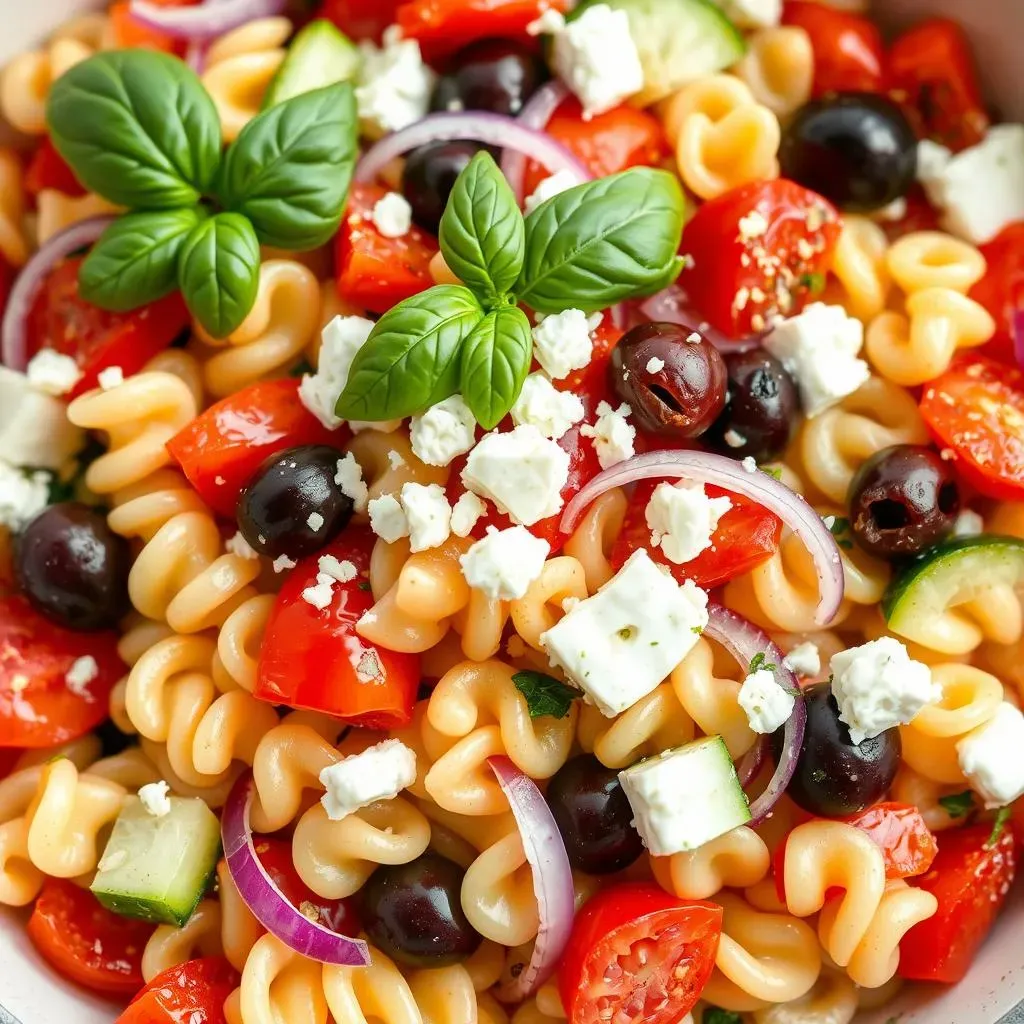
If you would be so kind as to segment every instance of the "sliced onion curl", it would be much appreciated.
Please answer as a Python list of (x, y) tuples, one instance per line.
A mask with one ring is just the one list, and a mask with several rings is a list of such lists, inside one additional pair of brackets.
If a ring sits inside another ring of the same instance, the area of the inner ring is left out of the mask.
[[(765, 632), (741, 616), (711, 601), (708, 606), (709, 622), (703, 634), (721, 644), (746, 672), (756, 654), (763, 654), (767, 665), (771, 665), (776, 683), (790, 694), (799, 695), (800, 690), (796, 675), (784, 665), (784, 655)], [(803, 741), (807, 717), (806, 705), (802, 697), (797, 696), (792, 713), (785, 724), (782, 749), (773, 774), (765, 791), (750, 804), (751, 826), (755, 826), (766, 818), (791, 781)], [(756, 773), (760, 763), (760, 756), (753, 768), (746, 762), (756, 760), (748, 753), (738, 769), (742, 784), (746, 786)], [(762, 757), (767, 737), (761, 737), (755, 747), (760, 747)], [(742, 780), (745, 774), (749, 775), (746, 781)]]
[[(539, 132), (543, 132), (555, 111), (568, 94), (568, 89), (560, 79), (552, 79), (539, 88), (527, 102), (517, 116), (516, 120), (524, 128)], [(521, 206), (525, 198), (524, 181), (527, 158), (521, 151), (509, 148), (504, 151), (500, 166)]]
[(429, 115), (406, 128), (385, 136), (368, 150), (357, 164), (354, 176), (356, 182), (372, 182), (391, 161), (410, 150), (432, 142), (455, 140), (470, 140), (498, 147), (514, 149), (543, 165), (551, 174), (564, 169), (573, 174), (581, 184), (592, 176), (568, 149), (542, 132), (525, 127), (514, 118), (488, 112), (440, 112)]
[(764, 761), (767, 751), (768, 741), (766, 736), (758, 736), (754, 744), (742, 758), (736, 767), (741, 787), (746, 790), (758, 773)]
[(371, 961), (367, 942), (339, 934), (308, 918), (289, 901), (274, 882), (259, 859), (254, 846), (250, 817), (256, 787), (251, 773), (245, 773), (234, 785), (222, 812), (221, 829), (223, 848), (228, 870), (242, 899), (260, 923), (271, 933), (291, 949), (310, 959), (325, 963), (349, 966), (367, 966)]
[(611, 489), (646, 479), (686, 479), (717, 486), (749, 498), (775, 514), (800, 538), (812, 558), (818, 580), (819, 596), (815, 617), (817, 625), (825, 626), (833, 619), (843, 598), (844, 578), (839, 549), (834, 538), (818, 514), (802, 497), (766, 473), (757, 470), (747, 471), (743, 464), (725, 456), (699, 451), (670, 450), (637, 455), (602, 472), (587, 483), (570, 502), (564, 511), (560, 526), (561, 532), (570, 533), (585, 510), (597, 497)]
[(570, 864), (562, 839), (548, 805), (536, 784), (506, 756), (491, 756), (487, 760), (509, 802), (520, 833), (526, 857), (531, 868), (538, 907), (540, 925), (529, 964), (514, 978), (500, 987), (495, 994), (501, 1002), (519, 1002), (528, 997), (555, 972), (570, 935), (574, 916), (574, 889)]
[(1019, 309), (1015, 311), (1012, 322), (1012, 338), (1015, 358), (1020, 366), (1024, 369), (1024, 309)]
[(192, 6), (168, 6), (146, 0), (131, 0), (129, 11), (132, 17), (141, 24), (172, 37), (190, 40), (210, 39), (230, 31), (253, 20), (280, 14), (287, 7), (287, 0), (218, 0)]
[(115, 219), (111, 216), (97, 216), (78, 222), (55, 235), (42, 245), (21, 270), (10, 292), (0, 328), (0, 354), (3, 364), (14, 370), (24, 371), (28, 361), (27, 321), (33, 304), (48, 274), (60, 261), (78, 250), (95, 242)]
[(638, 304), (640, 311), (649, 321), (673, 323), (699, 332), (722, 353), (747, 351), (759, 345), (761, 335), (754, 335), (739, 339), (734, 339), (710, 325), (693, 307), (683, 289), (677, 284), (673, 284)]

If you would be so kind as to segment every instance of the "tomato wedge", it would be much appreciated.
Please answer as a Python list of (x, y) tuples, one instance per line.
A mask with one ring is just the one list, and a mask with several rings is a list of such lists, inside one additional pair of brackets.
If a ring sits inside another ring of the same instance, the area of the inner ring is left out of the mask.
[(1016, 366), (1012, 333), (1014, 315), (1024, 309), (1024, 221), (1009, 224), (991, 241), (979, 247), (987, 263), (986, 275), (975, 284), (969, 294), (986, 308), (996, 322), (996, 333), (982, 350), (984, 354)]
[(982, 494), (1001, 500), (1021, 500), (1024, 496), (1024, 376), (1019, 369), (976, 355), (960, 359), (944, 374), (925, 387), (919, 407), (926, 424), (943, 450), (943, 456), (952, 460), (961, 476)]
[(401, 0), (324, 0), (315, 17), (330, 20), (349, 38), (358, 41), (371, 40), (376, 43), (380, 43), (384, 29), (395, 22), (396, 10)]
[[(0, 747), (35, 748), (52, 746), (75, 739), (94, 728), (107, 718), (110, 691), (126, 669), (117, 652), (118, 635), (111, 631), (83, 633), (69, 630), (53, 623), (39, 613), (20, 595), (0, 596)], [(81, 690), (73, 690), (67, 685), (66, 674), (76, 659), (91, 655), (96, 661), (97, 675)]]
[(184, 47), (178, 39), (159, 30), (148, 26), (132, 15), (130, 0), (118, 0), (110, 6), (108, 13), (115, 46), (119, 48), (147, 48), (169, 53), (184, 54)]
[(212, 405), (167, 443), (167, 449), (179, 464), (191, 484), (210, 507), (223, 516), (234, 519), (238, 497), (265, 459), (283, 449), (306, 444), (328, 444), (341, 448), (351, 435), (346, 425), (330, 432), (302, 404), (298, 396), (299, 380), (280, 379), (252, 384)]
[(79, 183), (70, 167), (59, 154), (48, 136), (44, 136), (29, 161), (24, 180), (25, 189), (30, 195), (35, 196), (44, 189), (52, 189), (73, 197), (85, 196), (87, 190)]
[(240, 975), (224, 957), (217, 956), (191, 960), (170, 968), (156, 976), (132, 1001), (128, 1008), (117, 1019), (116, 1024), (226, 1024), (223, 1003), (240, 982)]
[[(421, 675), (419, 655), (393, 652), (364, 640), (355, 630), (356, 622), (375, 604), (367, 578), (371, 553), (377, 537), (366, 527), (348, 527), (329, 547), (300, 561), (290, 573), (278, 595), (269, 620), (260, 653), (255, 696), (271, 702), (326, 713), (363, 727), (385, 729), (409, 724)], [(335, 583), (331, 604), (321, 611), (303, 599), (303, 591), (317, 582), (318, 559), (325, 554), (353, 563), (359, 575), (347, 583)]]
[(677, 1024), (695, 1005), (713, 970), (722, 924), (723, 908), (710, 902), (684, 902), (647, 883), (624, 883), (600, 891), (578, 912), (559, 971), (559, 988), (562, 1001), (572, 1024), (604, 1024), (611, 1020), (627, 1024)]
[(143, 986), (141, 960), (145, 945), (155, 928), (153, 924), (119, 916), (103, 907), (89, 891), (63, 879), (47, 878), (36, 902), (27, 927), (29, 937), (41, 954), (63, 976), (94, 991), (119, 995), (135, 995)]

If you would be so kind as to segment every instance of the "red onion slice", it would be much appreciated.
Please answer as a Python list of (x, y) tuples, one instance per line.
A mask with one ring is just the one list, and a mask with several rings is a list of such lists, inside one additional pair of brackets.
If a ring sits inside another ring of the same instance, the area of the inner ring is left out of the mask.
[(95, 242), (115, 219), (111, 216), (96, 216), (82, 221), (69, 227), (50, 238), (28, 261), (20, 272), (10, 292), (0, 328), (0, 356), (4, 365), (15, 370), (24, 371), (28, 362), (27, 341), (27, 318), (46, 276), (60, 261), (76, 251)]
[[(713, 602), (708, 603), (709, 622), (704, 632), (706, 636), (720, 643), (746, 672), (755, 655), (762, 653), (767, 663), (773, 666), (773, 674), (778, 685), (796, 697), (793, 712), (784, 727), (783, 748), (774, 772), (765, 791), (750, 806), (751, 820), (748, 825), (755, 826), (766, 818), (792, 779), (804, 736), (807, 714), (796, 676), (785, 666), (783, 654), (766, 633), (743, 617)], [(741, 773), (751, 768), (746, 763), (749, 753), (741, 764)], [(759, 765), (754, 767), (744, 785), (749, 784)], [(767, 737), (762, 737), (757, 744), (763, 748), (766, 744)]]
[(225, 33), (253, 20), (280, 14), (287, 5), (287, 0), (220, 0), (193, 6), (165, 6), (145, 0), (131, 0), (129, 12), (141, 24), (170, 36), (190, 40), (208, 39)]
[[(540, 132), (544, 131), (554, 112), (569, 93), (564, 83), (557, 79), (553, 79), (541, 86), (527, 102), (517, 116), (516, 121), (525, 128)], [(527, 159), (522, 153), (514, 149), (506, 149), (503, 154), (501, 168), (512, 188), (521, 206), (524, 200), (524, 177)]]
[(242, 899), (264, 927), (289, 947), (307, 958), (325, 963), (350, 966), (367, 966), (371, 961), (367, 942), (339, 934), (306, 917), (282, 893), (263, 866), (255, 850), (249, 816), (256, 788), (250, 772), (236, 780), (222, 813), (221, 832), (225, 858), (230, 875)]
[(817, 513), (801, 496), (767, 474), (756, 470), (748, 472), (741, 463), (727, 457), (700, 451), (673, 450), (652, 452), (635, 456), (600, 473), (586, 484), (569, 503), (564, 512), (560, 526), (562, 532), (570, 533), (586, 507), (604, 492), (639, 480), (656, 478), (685, 479), (718, 486), (749, 498), (776, 514), (801, 539), (812, 558), (818, 580), (819, 598), (815, 618), (816, 623), (823, 626), (830, 622), (839, 608), (844, 592), (844, 575), (838, 547), (834, 538)]
[(1024, 309), (1019, 309), (1014, 312), (1012, 323), (1012, 338), (1015, 357), (1019, 365), (1024, 369)]
[(528, 997), (554, 973), (569, 938), (574, 918), (574, 890), (571, 869), (562, 839), (548, 805), (536, 784), (506, 756), (491, 756), (488, 762), (509, 802), (522, 839), (525, 854), (531, 868), (538, 905), (540, 925), (530, 962), (516, 977), (499, 988), (495, 994), (503, 1002), (518, 1002)]
[(736, 767), (741, 787), (746, 789), (753, 780), (762, 766), (767, 750), (767, 737), (759, 736), (756, 740), (754, 745), (742, 758)]
[(671, 323), (683, 326), (699, 332), (721, 352), (741, 352), (757, 347), (760, 337), (756, 335), (738, 339), (734, 339), (713, 327), (694, 310), (687, 295), (678, 284), (674, 284), (639, 303), (640, 312), (650, 321)]
[(406, 128), (384, 137), (366, 152), (357, 165), (354, 176), (355, 182), (372, 182), (391, 161), (410, 150), (432, 142), (465, 139), (519, 151), (546, 167), (552, 173), (564, 169), (575, 175), (581, 184), (592, 177), (578, 160), (567, 148), (541, 132), (525, 127), (516, 120), (500, 114), (481, 112), (441, 112), (432, 114)]

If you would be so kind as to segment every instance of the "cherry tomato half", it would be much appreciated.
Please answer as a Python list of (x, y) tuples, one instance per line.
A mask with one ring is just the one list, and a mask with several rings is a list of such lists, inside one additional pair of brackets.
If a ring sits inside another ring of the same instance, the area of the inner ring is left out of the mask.
[(1014, 315), (1024, 309), (1024, 220), (1007, 226), (991, 241), (979, 247), (987, 263), (986, 275), (972, 287), (969, 295), (986, 308), (996, 322), (996, 333), (982, 350), (984, 354), (1016, 366), (1012, 333)]
[(240, 982), (240, 975), (225, 958), (217, 956), (191, 960), (168, 969), (159, 974), (134, 998), (129, 1006), (117, 1020), (115, 1024), (226, 1024), (223, 1003)]
[(32, 156), (27, 167), (24, 181), (25, 189), (30, 195), (35, 196), (44, 189), (52, 189), (73, 197), (84, 196), (87, 191), (78, 181), (70, 167), (56, 150), (48, 136), (44, 136)]

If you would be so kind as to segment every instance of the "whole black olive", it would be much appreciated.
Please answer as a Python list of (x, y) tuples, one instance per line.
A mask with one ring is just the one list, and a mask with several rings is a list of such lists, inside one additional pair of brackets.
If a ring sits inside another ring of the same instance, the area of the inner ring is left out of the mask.
[(448, 71), (439, 77), (431, 99), (431, 110), (438, 111), (479, 110), (514, 116), (520, 112), (524, 104), (547, 77), (545, 65), (538, 55), (512, 39), (484, 39), (454, 54)]
[(914, 555), (952, 532), (960, 507), (958, 484), (950, 465), (931, 449), (916, 445), (896, 445), (878, 452), (863, 463), (851, 481), (848, 493), (851, 530), (859, 545), (871, 553), (883, 557)]
[(418, 226), (436, 235), (450, 193), (458, 176), (477, 152), (487, 147), (472, 141), (453, 140), (428, 143), (408, 153), (402, 176), (402, 192), (412, 209), (412, 218)]
[(866, 212), (880, 209), (906, 194), (915, 179), (917, 152), (917, 136), (897, 103), (877, 94), (852, 92), (836, 94), (812, 101), (797, 111), (784, 133), (779, 152), (781, 175), (821, 194), (845, 211)]
[(15, 540), (14, 569), (19, 585), (34, 606), (57, 623), (76, 630), (96, 630), (114, 626), (129, 607), (127, 584), (131, 555), (128, 542), (110, 529), (103, 513), (79, 502), (64, 502), (47, 507), (27, 524)]

